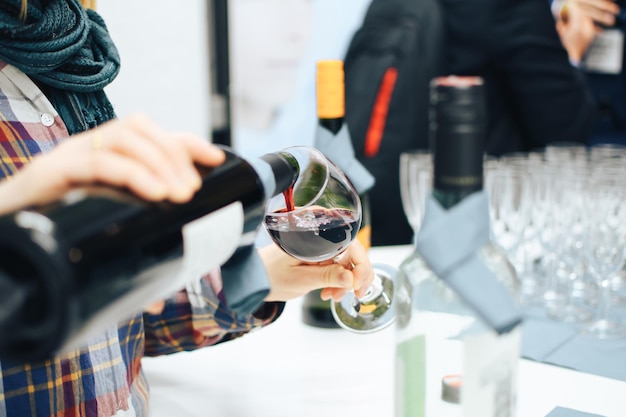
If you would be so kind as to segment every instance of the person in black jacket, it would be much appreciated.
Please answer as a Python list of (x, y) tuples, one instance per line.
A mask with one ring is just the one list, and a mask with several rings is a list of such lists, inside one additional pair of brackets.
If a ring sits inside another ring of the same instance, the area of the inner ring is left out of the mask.
[[(626, 31), (626, 13), (623, 9), (626, 5), (625, 0), (560, 0), (552, 2), (552, 10), (557, 22), (557, 29), (568, 51), (571, 60), (575, 62), (585, 75), (597, 106), (597, 115), (590, 144), (615, 143), (626, 146), (626, 78), (624, 70), (626, 63), (625, 35)], [(593, 43), (581, 44), (569, 38), (572, 34), (577, 35), (591, 30), (594, 35)], [(562, 28), (570, 28), (566, 33)], [(587, 19), (577, 18), (581, 15)], [(569, 42), (573, 47), (567, 47)]]
[[(469, 75), (482, 77), (486, 84), (488, 123), (485, 150), (490, 155), (499, 156), (506, 153), (540, 149), (552, 142), (588, 143), (594, 126), (595, 104), (582, 72), (572, 64), (556, 29), (555, 22), (547, 0), (493, 0), (379, 1), (373, 0), (362, 27), (356, 34), (346, 56), (346, 115), (357, 157), (376, 178), (376, 184), (370, 192), (373, 246), (411, 243), (413, 233), (403, 212), (399, 190), (399, 156), (402, 151), (429, 148), (428, 117), (428, 82), (437, 75)], [(386, 86), (393, 91), (388, 94), (389, 101), (379, 100), (390, 72), (394, 75)], [(594, 35), (572, 31), (572, 35), (585, 35), (590, 43)], [(382, 128), (379, 137), (371, 126)], [(374, 119), (381, 114), (385, 116), (375, 124)], [(410, 36), (417, 32), (416, 41)], [(563, 29), (574, 30), (574, 25)]]
[(463, 75), (479, 75), (485, 79), (487, 95), (488, 119), (488, 133), (485, 146), (487, 153), (498, 156), (508, 152), (527, 151), (544, 147), (549, 143), (557, 141), (589, 143), (595, 115), (595, 105), (582, 73), (570, 63), (567, 53), (555, 28), (555, 23), (547, 3), (543, 0), (478, 0), (461, 2), (454, 0), (440, 0), (443, 10), (447, 35), (443, 73)]

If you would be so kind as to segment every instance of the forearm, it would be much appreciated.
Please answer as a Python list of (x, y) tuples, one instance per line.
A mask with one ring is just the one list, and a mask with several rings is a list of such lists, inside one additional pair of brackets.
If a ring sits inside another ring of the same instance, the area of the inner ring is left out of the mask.
[(280, 316), (284, 307), (284, 303), (264, 303), (254, 314), (243, 316), (238, 316), (229, 309), (222, 300), (216, 288), (220, 289), (219, 274), (211, 274), (201, 281), (200, 294), (190, 293), (186, 290), (178, 293), (167, 301), (163, 310), (160, 314), (144, 314), (144, 321), (146, 333), (146, 339), (145, 352), (146, 356), (154, 356), (184, 351), (194, 350), (198, 348), (213, 345), (239, 337), (247, 333), (254, 328), (270, 324)]
[(33, 203), (28, 198), (29, 192), (25, 190), (21, 181), (11, 176), (0, 181), (0, 215), (5, 215), (23, 208)]
[(554, 20), (546, 4), (533, 1), (514, 3), (518, 9), (515, 14), (525, 21), (526, 29), (523, 33), (514, 33), (502, 28), (501, 33), (509, 36), (500, 36), (501, 51), (495, 60), (502, 78), (507, 85), (519, 125), (525, 128), (525, 135), (534, 147), (541, 147), (555, 140), (586, 143), (589, 139), (595, 115), (595, 105), (583, 74), (572, 66), (554, 26)]

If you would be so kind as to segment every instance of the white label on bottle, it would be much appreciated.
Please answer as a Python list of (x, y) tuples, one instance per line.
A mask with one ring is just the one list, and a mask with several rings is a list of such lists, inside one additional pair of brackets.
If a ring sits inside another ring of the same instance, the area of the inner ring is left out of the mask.
[(244, 219), (244, 212), (242, 203), (237, 201), (227, 206), (208, 214), (185, 225), (182, 229), (184, 254), (183, 261), (182, 284), (201, 277), (226, 262), (236, 251), (243, 233)]
[(461, 417), (461, 408), (459, 404), (449, 402), (442, 399), (442, 376), (460, 374), (462, 370), (462, 345), (461, 340), (455, 337), (463, 329), (469, 326), (474, 320), (470, 317), (458, 316), (446, 313), (421, 312), (411, 317), (408, 325), (398, 337), (396, 348), (396, 380), (395, 417)]
[(237, 248), (243, 231), (244, 218), (243, 207), (240, 202), (235, 202), (189, 223), (182, 228), (184, 253), (182, 258), (172, 259), (149, 268), (135, 277), (133, 281), (141, 287), (141, 291), (127, 291), (121, 296), (107, 304), (99, 313), (94, 315), (68, 339), (60, 352), (67, 353), (83, 345), (87, 340), (108, 326), (130, 317), (152, 303), (165, 298), (184, 288), (188, 282), (199, 281), (201, 277), (223, 264), (230, 258)]
[(89, 337), (96, 335), (106, 327), (132, 316), (151, 303), (168, 297), (185, 287), (187, 283), (199, 281), (201, 277), (223, 264), (231, 257), (239, 245), (244, 223), (244, 214), (241, 202), (235, 202), (187, 224), (182, 228), (183, 246), (183, 257), (162, 262), (144, 271), (132, 279), (140, 287), (142, 291), (127, 291), (121, 296), (107, 304), (99, 313), (94, 315), (68, 339), (60, 352), (67, 353), (83, 345)]
[(396, 364), (395, 375), (396, 379), (395, 394), (395, 415), (399, 417), (426, 417), (425, 413), (426, 395), (426, 356), (425, 335), (418, 335), (410, 339), (402, 342), (396, 346)]
[(465, 348), (463, 377), (461, 393), (461, 401), (463, 405), (463, 417), (470, 417), (480, 416), (485, 417), (512, 417), (516, 415), (517, 369), (520, 351), (521, 331), (519, 326), (508, 334), (498, 335), (492, 332), (484, 332), (467, 335), (464, 339)]
[(595, 37), (593, 42), (586, 53), (583, 62), (584, 68), (589, 71), (594, 72), (608, 74), (619, 74), (622, 70), (624, 39), (624, 33), (618, 29), (608, 29), (600, 33)]

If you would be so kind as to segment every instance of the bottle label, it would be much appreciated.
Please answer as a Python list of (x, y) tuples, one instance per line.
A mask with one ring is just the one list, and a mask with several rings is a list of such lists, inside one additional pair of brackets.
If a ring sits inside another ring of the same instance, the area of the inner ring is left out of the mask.
[(468, 334), (461, 339), (457, 337), (447, 337), (442, 333), (451, 334), (446, 331), (466, 325), (458, 321), (448, 320), (441, 316), (443, 329), (431, 329), (403, 341), (396, 346), (396, 358), (395, 417), (516, 417), (518, 365), (520, 351), (521, 331), (519, 327), (504, 335), (498, 335), (491, 331)]
[(396, 408), (395, 413), (395, 417), (426, 417), (425, 413), (426, 395), (426, 356), (425, 335), (419, 335), (415, 337), (398, 344), (396, 347), (396, 374), (395, 404)]
[(187, 224), (182, 228), (183, 242), (183, 269), (177, 282), (183, 286), (186, 282), (190, 282), (198, 279), (224, 263), (232, 256), (238, 247), (243, 233), (244, 221), (244, 212), (242, 202), (236, 201), (227, 206), (206, 215)]
[(521, 330), (519, 325), (515, 330), (503, 335), (498, 335), (492, 332), (486, 332), (468, 335), (464, 339), (464, 364), (462, 390), (463, 416), (506, 417), (516, 416), (517, 366), (520, 352)]
[[(62, 355), (82, 346), (89, 337), (95, 336), (98, 329), (102, 329), (111, 323), (115, 323), (127, 318), (128, 313), (138, 308), (163, 299), (184, 288), (187, 284), (199, 286), (200, 278), (226, 262), (236, 250), (243, 232), (244, 215), (242, 203), (238, 201), (184, 225), (182, 229), (184, 253), (182, 257), (160, 263), (143, 271), (132, 279), (142, 290), (128, 291), (109, 303), (96, 314), (92, 315), (67, 341), (61, 349)], [(195, 293), (200, 294), (201, 290), (197, 288)], [(195, 294), (190, 293), (190, 301)]]
[(622, 68), (624, 45), (624, 33), (619, 29), (609, 29), (597, 34), (584, 57), (582, 65), (584, 69), (590, 72), (594, 72), (606, 74), (621, 74)]

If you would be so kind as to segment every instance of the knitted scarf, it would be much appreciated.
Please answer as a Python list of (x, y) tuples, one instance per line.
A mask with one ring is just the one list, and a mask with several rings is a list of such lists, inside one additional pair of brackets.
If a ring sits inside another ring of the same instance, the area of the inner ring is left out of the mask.
[(0, 59), (18, 68), (36, 82), (57, 110), (71, 134), (86, 130), (114, 117), (115, 113), (103, 90), (118, 74), (120, 65), (119, 54), (109, 35), (104, 22), (94, 10), (85, 10), (77, 0), (29, 0), (26, 19), (19, 17), (21, 0), (1, 0), (0, 5)]

